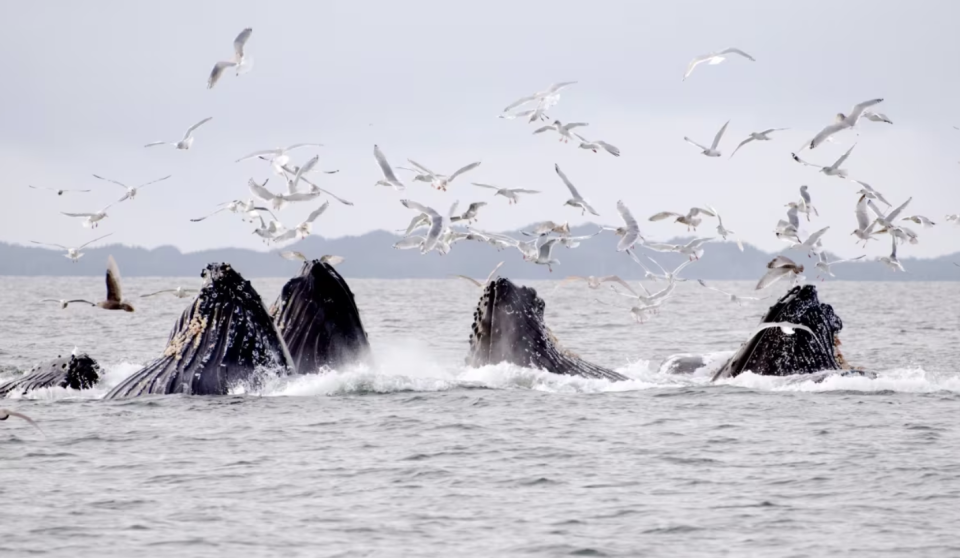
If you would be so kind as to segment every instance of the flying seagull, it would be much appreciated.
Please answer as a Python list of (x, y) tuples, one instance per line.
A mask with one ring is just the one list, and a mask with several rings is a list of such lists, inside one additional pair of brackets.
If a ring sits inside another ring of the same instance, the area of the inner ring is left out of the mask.
[(40, 189), (47, 190), (55, 192), (59, 196), (61, 196), (65, 193), (71, 192), (86, 193), (92, 191), (88, 189), (58, 189), (47, 187), (39, 187), (31, 185), (28, 185), (29, 188), (34, 189)]
[(193, 132), (199, 127), (212, 119), (212, 117), (208, 117), (188, 128), (182, 139), (177, 142), (171, 142), (157, 141), (144, 145), (147, 147), (162, 145), (170, 145), (179, 150), (189, 150), (194, 142)]
[(79, 247), (73, 248), (51, 243), (43, 243), (31, 240), (30, 242), (39, 245), (56, 247), (67, 251), (66, 257), (70, 259), (75, 263), (85, 254), (80, 251), (87, 246), (104, 238), (111, 236), (114, 233), (109, 233), (87, 242)]
[(729, 119), (716, 134), (712, 144), (709, 148), (702, 145), (685, 136), (684, 140), (692, 145), (696, 146), (702, 150), (702, 154), (708, 157), (721, 157), (721, 152), (717, 149), (720, 141), (729, 123)]
[(858, 104), (853, 107), (849, 115), (845, 115), (841, 113), (836, 114), (836, 121), (822, 129), (808, 144), (810, 149), (814, 149), (834, 134), (842, 130), (854, 127), (866, 109), (882, 102), (884, 98), (875, 98)]
[(227, 61), (221, 61), (216, 63), (209, 76), (208, 81), (207, 88), (212, 89), (226, 69), (232, 67), (237, 67), (236, 76), (240, 75), (241, 69), (248, 70), (250, 66), (250, 62), (244, 57), (244, 47), (252, 33), (252, 28), (244, 28), (235, 39), (233, 44), (234, 48), (234, 59)]
[(718, 52), (702, 55), (695, 58), (690, 62), (684, 75), (682, 81), (685, 81), (692, 73), (697, 66), (705, 62), (711, 65), (721, 64), (726, 59), (726, 55), (731, 54), (737, 54), (751, 61), (755, 62), (754, 58), (745, 52), (737, 48), (730, 47)]
[(93, 177), (108, 182), (115, 184), (124, 188), (127, 192), (116, 202), (119, 203), (129, 199), (131, 200), (135, 199), (139, 189), (149, 185), (169, 179), (173, 175), (169, 175), (143, 184), (133, 187), (129, 187), (126, 185), (117, 181), (99, 176), (93, 173)]
[(572, 196), (572, 198), (566, 201), (564, 205), (568, 205), (582, 209), (582, 216), (587, 212), (599, 217), (599, 215), (586, 200), (582, 197), (574, 186), (560, 168), (558, 164), (555, 164), (555, 171), (570, 191)]

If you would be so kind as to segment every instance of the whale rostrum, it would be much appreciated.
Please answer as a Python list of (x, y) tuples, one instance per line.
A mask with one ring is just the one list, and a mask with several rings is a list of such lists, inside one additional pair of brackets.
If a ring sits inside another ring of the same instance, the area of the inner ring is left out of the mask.
[(106, 399), (113, 399), (151, 394), (223, 395), (240, 383), (256, 383), (261, 370), (283, 375), (291, 371), (292, 359), (259, 295), (229, 264), (209, 264), (203, 272), (204, 284), (194, 302), (186, 308), (171, 332), (162, 356), (127, 378), (107, 394)]
[(475, 312), (467, 364), (475, 367), (506, 362), (529, 368), (535, 368), (558, 374), (613, 380), (626, 380), (626, 377), (614, 371), (586, 362), (574, 354), (563, 349), (545, 324), (543, 319), (545, 304), (531, 287), (518, 287), (507, 279), (499, 278), (486, 285)]
[(332, 266), (319, 260), (303, 263), (300, 275), (289, 280), (284, 286), (271, 312), (291, 356), (294, 369), (303, 374), (316, 372), (325, 367), (331, 368), (365, 359), (369, 353), (369, 345), (352, 292), (345, 281)]
[(86, 354), (80, 354), (61, 357), (39, 364), (24, 375), (0, 386), (0, 397), (6, 397), (12, 393), (26, 393), (37, 389), (53, 387), (68, 388), (79, 390), (90, 389), (100, 381), (100, 367), (97, 362)]
[(796, 286), (770, 307), (761, 322), (784, 322), (806, 326), (813, 331), (814, 335), (802, 330), (797, 330), (789, 336), (777, 328), (766, 329), (752, 336), (740, 348), (714, 376), (713, 380), (735, 377), (746, 370), (758, 375), (779, 376), (849, 369), (839, 349), (840, 342), (838, 335), (844, 325), (830, 305), (820, 302), (815, 285)]

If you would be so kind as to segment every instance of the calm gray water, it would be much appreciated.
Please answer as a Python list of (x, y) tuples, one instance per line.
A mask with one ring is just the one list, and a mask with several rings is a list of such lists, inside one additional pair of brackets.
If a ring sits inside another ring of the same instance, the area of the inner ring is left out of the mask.
[[(822, 283), (821, 299), (832, 304), (844, 322), (843, 352), (850, 363), (878, 372), (880, 379), (842, 378), (815, 384), (746, 374), (723, 385), (708, 385), (708, 373), (681, 379), (656, 373), (660, 359), (679, 351), (727, 355), (745, 339), (772, 300), (741, 306), (687, 282), (650, 322), (638, 326), (626, 310), (596, 304), (595, 297), (618, 303), (614, 295), (577, 286), (532, 282), (547, 302), (547, 322), (567, 348), (635, 379), (620, 383), (562, 377), (506, 365), (467, 370), (463, 365), (478, 289), (465, 282), (350, 280), (379, 364), (373, 367), (271, 382), (261, 393), (214, 398), (163, 397), (117, 402), (98, 401), (109, 388), (162, 351), (169, 330), (188, 301), (164, 297), (140, 300), (135, 314), (36, 304), (41, 297), (97, 297), (104, 291), (101, 278), (6, 278), (1, 278), (0, 363), (3, 377), (79, 346), (106, 366), (106, 386), (90, 392), (44, 391), (4, 405), (38, 419), (49, 438), (14, 418), (0, 424), (0, 551), (3, 555), (192, 556), (693, 556), (960, 555), (960, 430), (960, 283)], [(126, 277), (126, 297), (198, 281)], [(253, 281), (267, 303), (274, 301), (284, 279)], [(716, 283), (745, 295), (749, 283)]]

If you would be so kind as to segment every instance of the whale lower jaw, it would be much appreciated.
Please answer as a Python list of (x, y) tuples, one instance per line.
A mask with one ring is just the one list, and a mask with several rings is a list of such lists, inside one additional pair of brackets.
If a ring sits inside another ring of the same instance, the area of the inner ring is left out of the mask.
[(797, 331), (792, 335), (787, 335), (777, 328), (767, 329), (749, 339), (714, 376), (713, 380), (735, 377), (746, 370), (758, 375), (783, 376), (846, 369), (846, 364), (840, 351), (838, 334), (842, 328), (842, 322), (830, 305), (819, 302), (816, 286), (805, 285), (793, 288), (771, 307), (761, 322), (786, 322), (804, 325), (814, 331), (815, 336), (803, 331)]
[(226, 395), (232, 388), (243, 385), (255, 386), (262, 373), (287, 374), (290, 368), (291, 358), (267, 310), (253, 287), (227, 264), (209, 264), (203, 274), (205, 284), (192, 304), (185, 310), (172, 330), (163, 355), (129, 377), (108, 393), (105, 399), (112, 399), (157, 394)]
[(470, 352), (465, 362), (470, 366), (476, 367), (506, 362), (524, 367), (540, 369), (557, 374), (614, 380), (625, 380), (628, 378), (616, 372), (584, 361), (574, 354), (561, 348), (555, 338), (544, 323), (543, 316), (545, 304), (531, 287), (518, 287), (506, 279), (500, 278), (486, 285), (475, 312), (470, 341)]
[(23, 376), (0, 386), (0, 397), (5, 397), (12, 393), (27, 393), (34, 390), (53, 387), (67, 388), (81, 390), (92, 388), (100, 381), (100, 367), (97, 362), (86, 354), (81, 354), (57, 358), (40, 364)]
[(304, 263), (299, 276), (293, 278), (285, 284), (272, 310), (275, 322), (290, 353), (295, 370), (300, 374), (314, 373), (325, 367), (334, 368), (366, 359), (369, 355), (369, 345), (352, 292), (345, 281), (333, 267), (326, 263), (315, 260)]

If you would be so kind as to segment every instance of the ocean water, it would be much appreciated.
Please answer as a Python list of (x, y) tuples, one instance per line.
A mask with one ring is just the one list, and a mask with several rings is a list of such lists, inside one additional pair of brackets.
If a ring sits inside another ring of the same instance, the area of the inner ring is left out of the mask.
[[(194, 287), (200, 279), (124, 278), (125, 295), (138, 305), (134, 314), (36, 303), (41, 298), (102, 296), (102, 278), (0, 278), (0, 379), (79, 346), (107, 370), (102, 387), (91, 391), (45, 390), (1, 404), (37, 419), (47, 436), (16, 418), (0, 423), (0, 551), (1, 555), (194, 556), (960, 556), (960, 283), (821, 283), (821, 300), (832, 304), (843, 321), (842, 350), (849, 363), (878, 373), (878, 379), (834, 378), (818, 384), (798, 378), (767, 378), (747, 374), (714, 386), (707, 370), (688, 378), (659, 374), (660, 360), (679, 352), (711, 354), (717, 365), (743, 342), (773, 299), (738, 306), (692, 282), (681, 284), (661, 312), (642, 325), (632, 321), (629, 302), (603, 289), (529, 281), (547, 302), (547, 322), (566, 348), (632, 378), (620, 383), (558, 376), (505, 364), (469, 370), (463, 364), (479, 288), (458, 280), (350, 280), (376, 357), (375, 365), (268, 382), (261, 391), (214, 398), (172, 396), (108, 402), (98, 400), (115, 384), (161, 353), (171, 326), (189, 301), (166, 296), (136, 300), (137, 294), (181, 285)], [(284, 278), (253, 281), (268, 305), (279, 294)], [(719, 281), (714, 286), (748, 295), (752, 284)]]

